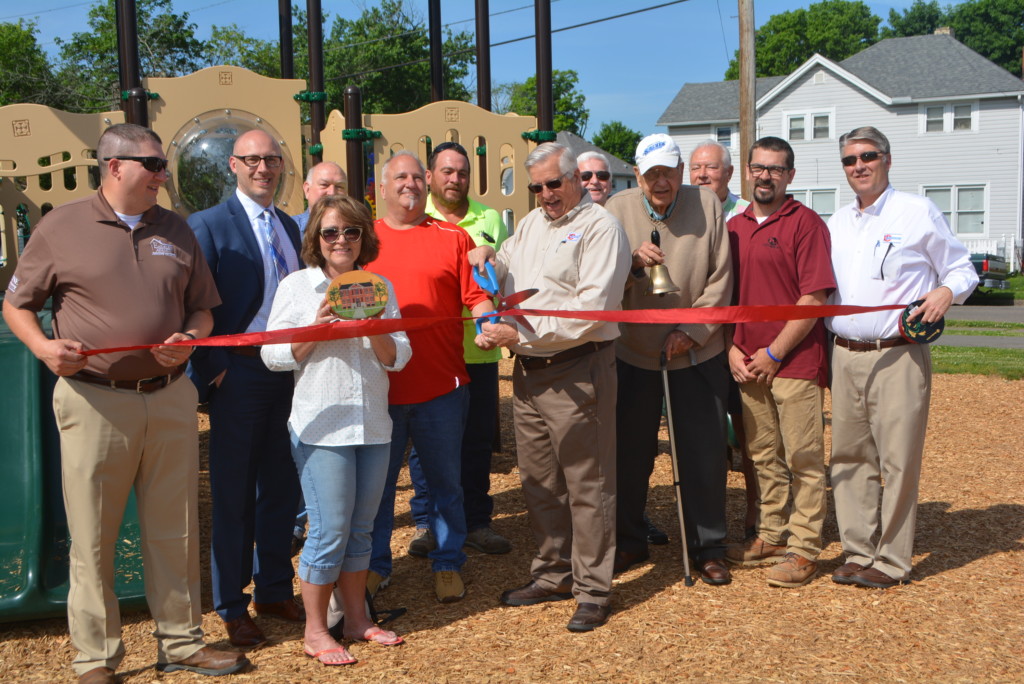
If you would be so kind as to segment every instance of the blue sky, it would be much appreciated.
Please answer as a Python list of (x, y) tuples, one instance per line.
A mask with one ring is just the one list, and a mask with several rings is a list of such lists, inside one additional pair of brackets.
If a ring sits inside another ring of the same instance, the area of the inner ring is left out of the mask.
[[(594, 134), (603, 122), (618, 120), (645, 134), (661, 130), (655, 123), (684, 83), (720, 80), (738, 44), (737, 0), (690, 0), (677, 4), (553, 34), (553, 68), (577, 70), (590, 113), (587, 138)], [(197, 37), (207, 39), (212, 25), (237, 24), (251, 36), (276, 41), (278, 0), (172, 0), (175, 11), (186, 12), (197, 27)], [(35, 20), (39, 28), (39, 40), (48, 51), (56, 50), (54, 40), (87, 29), (87, 14), (94, 2), (82, 0), (37, 0), (24, 4), (6, 1), (0, 4), (0, 21)], [(551, 15), (552, 29), (582, 24), (647, 7), (663, 4), (665, 0), (552, 0)], [(533, 3), (529, 0), (490, 0), (492, 44), (534, 34)], [(524, 80), (535, 72), (535, 44), (531, 39), (492, 48), (492, 84)], [(455, 30), (475, 31), (473, 0), (443, 0), (441, 21)], [(810, 5), (810, 0), (756, 0), (755, 21), (760, 26), (773, 14)], [(323, 11), (331, 18), (338, 15), (354, 19), (368, 3), (364, 0), (322, 0)], [(885, 21), (891, 9), (901, 10), (909, 7), (913, 0), (890, 0), (886, 2), (867, 2), (872, 11)], [(428, 0), (407, 0), (426, 19)], [(293, 0), (293, 4), (306, 8), (306, 0)]]

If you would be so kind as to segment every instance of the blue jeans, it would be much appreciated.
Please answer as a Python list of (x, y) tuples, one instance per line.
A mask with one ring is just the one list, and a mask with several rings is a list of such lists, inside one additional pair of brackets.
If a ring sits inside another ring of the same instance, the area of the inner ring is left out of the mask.
[(334, 584), (341, 572), (355, 572), (367, 569), (371, 550), (371, 534), (374, 516), (379, 506), (388, 467), (389, 444), (338, 446), (305, 445), (291, 431), (292, 453), (307, 506), (309, 525), (308, 537), (300, 558), (299, 575), (302, 580), (317, 585)]
[[(469, 406), (461, 448), (461, 482), (464, 498), (464, 511), (468, 532), (490, 526), (493, 509), (493, 498), (489, 495), (491, 463), (497, 419), (498, 389), (498, 362), (466, 364), (471, 381), (469, 385)], [(429, 528), (429, 492), (417, 452), (414, 448), (409, 455), (409, 471), (415, 494), (410, 501), (410, 510), (417, 528)]]
[(463, 507), (463, 495), (461, 485), (461, 442), (469, 401), (468, 387), (464, 386), (425, 402), (405, 405), (389, 405), (389, 413), (393, 422), (393, 429), (387, 478), (373, 527), (373, 550), (369, 569), (385, 577), (391, 576), (392, 568), (391, 538), (393, 530), (396, 486), (407, 442), (410, 438), (420, 457), (420, 462), (431, 496), (428, 521), (437, 541), (437, 548), (429, 554), (434, 572), (460, 570), (466, 558), (462, 548), (467, 533)]

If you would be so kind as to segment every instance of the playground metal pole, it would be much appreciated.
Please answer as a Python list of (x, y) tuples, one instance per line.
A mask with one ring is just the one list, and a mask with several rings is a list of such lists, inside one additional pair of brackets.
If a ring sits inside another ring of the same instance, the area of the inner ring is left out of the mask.
[(294, 78), (294, 54), (291, 15), (291, 0), (278, 0), (281, 77), (285, 79)]
[(489, 0), (476, 0), (476, 46), (477, 68), (477, 101), (478, 106), (488, 111), (492, 109), (489, 16)]
[(440, 0), (429, 0), (429, 32), (430, 54), (431, 101), (436, 102), (445, 99), (443, 68), (441, 11)]
[(148, 95), (142, 87), (139, 66), (136, 8), (135, 0), (117, 0), (115, 7), (115, 17), (117, 30), (119, 65), (119, 80), (121, 95), (121, 106), (126, 115), (127, 122), (148, 127)]
[[(365, 191), (365, 178), (363, 156), (363, 141), (359, 139), (347, 139), (346, 144), (346, 161), (348, 177), (348, 195), (361, 202)], [(344, 89), (344, 108), (345, 128), (351, 130), (362, 129), (361, 91), (358, 86), (350, 85)]]
[[(324, 92), (323, 49), (322, 18), (321, 0), (307, 0), (309, 67), (309, 90), (315, 93)], [(324, 128), (326, 120), (325, 111), (325, 100), (315, 100), (310, 103), (311, 149), (319, 150), (321, 140), (321, 132)], [(311, 154), (312, 164), (316, 164), (322, 162), (322, 154), (318, 151)]]
[(539, 131), (553, 131), (553, 126), (552, 66), (550, 0), (535, 0), (536, 50), (537, 115)]

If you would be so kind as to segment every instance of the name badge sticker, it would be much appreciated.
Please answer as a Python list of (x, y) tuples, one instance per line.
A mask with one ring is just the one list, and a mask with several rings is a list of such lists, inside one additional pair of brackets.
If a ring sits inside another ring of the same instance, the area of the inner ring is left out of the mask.
[(571, 232), (566, 236), (565, 241), (568, 242), (576, 242), (582, 237), (582, 233), (575, 232)]

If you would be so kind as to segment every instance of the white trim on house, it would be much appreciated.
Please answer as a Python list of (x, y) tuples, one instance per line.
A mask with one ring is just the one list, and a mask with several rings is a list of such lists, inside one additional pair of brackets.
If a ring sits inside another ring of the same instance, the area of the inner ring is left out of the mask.
[(755, 109), (760, 110), (770, 102), (799, 80), (809, 71), (818, 66), (831, 71), (838, 77), (847, 81), (882, 103), (887, 105), (900, 104), (903, 99), (909, 102), (910, 98), (893, 98), (878, 90), (857, 76), (816, 52), (812, 57), (769, 91), (756, 102)]
[[(936, 100), (928, 102), (921, 102), (918, 106), (918, 134), (925, 136), (952, 134), (956, 135), (971, 134), (976, 134), (980, 132), (980, 102), (976, 99), (954, 101), (946, 100)], [(965, 129), (957, 129), (955, 125), (957, 117), (957, 108), (970, 107), (970, 127)], [(936, 119), (929, 119), (929, 111), (942, 107), (942, 130), (927, 131), (928, 122)]]

